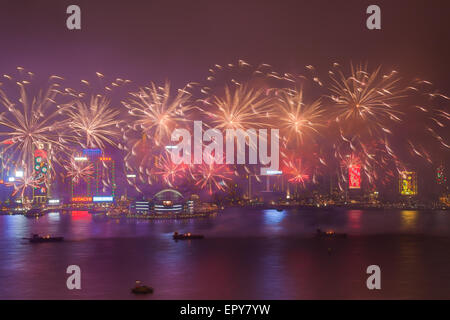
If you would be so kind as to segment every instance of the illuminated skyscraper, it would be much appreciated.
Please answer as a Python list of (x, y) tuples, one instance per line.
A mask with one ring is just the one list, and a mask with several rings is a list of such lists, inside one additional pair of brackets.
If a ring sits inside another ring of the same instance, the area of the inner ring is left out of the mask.
[(360, 189), (361, 187), (361, 176), (360, 169), (361, 169), (360, 165), (350, 165), (348, 169), (349, 175), (349, 189)]
[(399, 191), (401, 195), (409, 196), (416, 195), (418, 194), (417, 181), (417, 176), (416, 172), (410, 171), (402, 171), (404, 172), (400, 172), (399, 179)]
[(34, 163), (33, 172), (37, 186), (33, 188), (33, 202), (38, 203), (46, 203), (49, 192), (50, 179), (49, 175), (50, 165), (50, 161), (48, 157), (47, 152), (41, 144), (34, 152)]
[(95, 172), (95, 196), (115, 196), (116, 185), (115, 176), (115, 161), (110, 157), (102, 156), (96, 161)]

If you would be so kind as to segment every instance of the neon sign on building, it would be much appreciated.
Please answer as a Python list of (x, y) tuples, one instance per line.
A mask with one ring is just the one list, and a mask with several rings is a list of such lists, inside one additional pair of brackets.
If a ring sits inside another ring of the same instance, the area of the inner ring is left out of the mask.
[(360, 165), (350, 165), (348, 171), (349, 169), (349, 189), (360, 189), (361, 187), (361, 169)]
[(401, 195), (417, 195), (418, 192), (417, 187), (417, 177), (416, 172), (412, 172), (405, 171), (401, 172), (400, 171), (399, 182), (399, 191)]

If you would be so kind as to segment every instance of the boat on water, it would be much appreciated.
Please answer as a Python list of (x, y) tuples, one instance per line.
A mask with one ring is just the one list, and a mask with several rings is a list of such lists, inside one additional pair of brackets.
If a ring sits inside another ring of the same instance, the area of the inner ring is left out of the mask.
[(178, 232), (174, 232), (173, 237), (174, 240), (183, 240), (198, 239), (202, 239), (205, 237), (202, 235), (197, 235), (189, 233), (179, 234)]
[(347, 234), (345, 233), (336, 233), (336, 232), (331, 230), (327, 231), (322, 231), (321, 229), (317, 229), (316, 237), (327, 238), (346, 238), (347, 236)]
[(37, 234), (33, 234), (31, 238), (24, 238), (28, 240), (29, 240), (30, 243), (36, 243), (55, 242), (62, 242), (64, 239), (64, 237), (52, 237), (49, 235), (44, 236), (40, 236)]
[(131, 289), (131, 292), (135, 294), (146, 294), (153, 293), (154, 289), (151, 287), (144, 285), (141, 284), (141, 281), (136, 281), (136, 283), (135, 287)]

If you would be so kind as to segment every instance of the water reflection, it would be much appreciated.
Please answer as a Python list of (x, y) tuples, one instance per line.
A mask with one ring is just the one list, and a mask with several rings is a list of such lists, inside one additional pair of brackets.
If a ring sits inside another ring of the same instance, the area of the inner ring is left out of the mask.
[[(450, 288), (450, 256), (446, 253), (450, 243), (450, 215), (438, 212), (339, 210), (332, 211), (308, 210), (291, 211), (263, 210), (244, 210), (240, 208), (231, 208), (211, 219), (173, 220), (148, 221), (142, 220), (110, 219), (85, 212), (52, 213), (37, 219), (28, 219), (22, 216), (0, 216), (0, 298), (9, 299), (25, 298), (56, 299), (76, 298), (93, 299), (134, 299), (129, 290), (136, 279), (156, 288), (154, 295), (143, 299), (300, 299), (326, 298), (330, 299), (361, 298), (450, 298), (450, 293), (441, 288)], [(372, 263), (382, 266), (384, 276), (382, 293), (375, 295), (365, 288), (365, 268)], [(83, 271), (83, 291), (70, 293), (65, 286), (65, 268), (71, 264), (79, 264)], [(66, 242), (31, 245), (20, 238), (29, 236), (31, 232), (65, 236)], [(349, 232), (348, 239), (316, 239), (314, 234), (317, 227)], [(205, 240), (175, 242), (170, 236), (174, 231), (204, 234)]]
[(263, 210), (264, 224), (273, 232), (279, 233), (278, 232), (282, 231), (283, 227), (281, 223), (285, 217), (286, 216), (286, 212), (285, 210), (281, 211), (279, 211), (272, 209), (268, 209), (270, 210)]
[(348, 211), (349, 225), (350, 229), (355, 230), (359, 230), (361, 227), (361, 219), (363, 211), (361, 210), (350, 210)]
[(264, 223), (268, 225), (276, 225), (280, 223), (284, 218), (286, 216), (286, 212), (285, 210), (281, 211), (279, 211), (272, 209), (268, 209), (270, 210), (265, 210), (263, 211), (264, 219)]
[(405, 230), (413, 230), (416, 228), (417, 224), (418, 215), (418, 211), (406, 210), (402, 211), (401, 212), (401, 217), (402, 229)]
[(60, 212), (50, 212), (46, 215), (48, 216), (48, 220), (51, 222), (56, 222), (60, 221)]

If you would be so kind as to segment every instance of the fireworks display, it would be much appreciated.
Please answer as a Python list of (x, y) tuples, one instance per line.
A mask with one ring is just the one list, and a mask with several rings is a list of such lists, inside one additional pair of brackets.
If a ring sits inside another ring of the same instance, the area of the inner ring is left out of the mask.
[(179, 89), (176, 94), (172, 94), (170, 85), (167, 81), (162, 88), (153, 83), (148, 87), (140, 88), (138, 92), (129, 93), (133, 97), (121, 103), (128, 109), (128, 113), (132, 116), (132, 121), (131, 128), (152, 139), (156, 145), (160, 145), (165, 139), (170, 138), (170, 135), (175, 126), (186, 119), (186, 111), (190, 108), (187, 104), (190, 99), (190, 95), (186, 89)]
[(106, 144), (115, 145), (114, 140), (119, 134), (117, 131), (119, 111), (116, 110), (110, 107), (110, 101), (104, 96), (97, 95), (92, 97), (88, 103), (78, 100), (70, 104), (66, 111), (69, 118), (69, 126), (75, 134), (80, 145), (84, 148), (97, 148), (104, 149)]
[[(67, 150), (67, 136), (64, 131), (68, 124), (68, 120), (61, 116), (65, 107), (60, 107), (57, 103), (57, 99), (62, 96), (61, 87), (56, 81), (62, 78), (55, 76), (50, 76), (48, 87), (42, 90), (33, 90), (31, 82), (33, 75), (30, 71), (23, 76), (24, 80), (16, 80), (12, 77), (5, 74), (6, 83), (0, 91), (0, 103), (1, 107), (0, 118), (0, 125), (2, 129), (0, 132), (1, 144), (6, 145), (3, 151), (9, 153), (8, 158), (14, 160), (17, 167), (27, 171), (30, 175), (34, 161), (34, 150), (44, 145), (50, 153), (54, 155), (59, 152)], [(23, 68), (18, 68), (23, 74)], [(11, 88), (11, 92), (6, 90), (6, 88)]]
[(193, 168), (191, 175), (195, 185), (199, 188), (205, 190), (210, 194), (212, 194), (213, 190), (218, 190), (222, 191), (226, 189), (227, 185), (227, 181), (230, 181), (232, 173), (227, 165), (222, 165), (213, 163), (209, 164), (204, 163)]
[[(276, 128), (280, 130), (282, 170), (286, 182), (304, 186), (318, 182), (320, 176), (337, 176), (340, 189), (385, 185), (396, 180), (414, 159), (420, 158), (428, 165), (433, 164), (434, 155), (443, 156), (449, 149), (447, 125), (450, 118), (448, 107), (449, 98), (433, 89), (430, 82), (417, 79), (411, 81), (401, 78), (399, 72), (351, 64), (347, 73), (337, 62), (323, 79), (314, 66), (306, 65), (306, 75), (276, 72), (267, 64), (253, 66), (241, 59), (236, 63), (212, 66), (204, 83), (190, 83), (178, 89), (166, 82), (161, 86), (151, 82), (149, 86), (133, 89), (116, 99), (109, 97), (113, 89), (132, 82), (118, 78), (110, 84), (104, 84), (104, 74), (97, 73), (103, 93), (88, 93), (61, 86), (62, 77), (50, 76), (48, 88), (35, 90), (31, 84), (34, 74), (18, 67), (20, 81), (6, 74), (0, 92), (0, 134), (3, 154), (14, 168), (26, 171), (23, 180), (14, 182), (15, 194), (21, 193), (34, 184), (32, 170), (34, 150), (46, 149), (50, 163), (65, 162), (59, 167), (53, 165), (49, 170), (63, 170), (64, 176), (78, 182), (93, 174), (93, 167), (88, 163), (74, 161), (73, 154), (79, 148), (115, 149), (114, 157), (122, 157), (126, 181), (142, 193), (150, 185), (163, 185), (175, 188), (185, 182), (197, 190), (211, 194), (216, 191), (225, 191), (231, 180), (245, 179), (249, 170), (247, 166), (218, 164), (176, 165), (171, 161), (167, 148), (174, 144), (171, 140), (171, 134), (177, 127), (193, 131), (192, 121), (202, 120), (206, 128), (213, 128), (223, 131), (227, 129)], [(82, 80), (80, 86), (92, 88), (90, 81)], [(262, 181), (256, 173), (256, 181)], [(438, 169), (439, 183), (442, 179)]]
[(313, 136), (319, 133), (319, 129), (325, 125), (322, 123), (324, 110), (320, 99), (318, 99), (309, 104), (304, 102), (303, 94), (303, 90), (284, 90), (281, 97), (279, 99), (277, 105), (279, 109), (277, 114), (279, 118), (279, 126), (287, 133), (283, 136), (288, 142), (294, 139), (296, 143), (303, 144), (308, 134)]
[(70, 161), (66, 161), (64, 164), (64, 168), (67, 172), (66, 177), (70, 178), (73, 183), (77, 184), (81, 181), (87, 181), (88, 179), (93, 177), (94, 171), (94, 167), (92, 163), (87, 161), (77, 161), (75, 157), (71, 157)]

